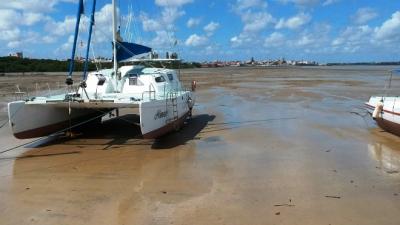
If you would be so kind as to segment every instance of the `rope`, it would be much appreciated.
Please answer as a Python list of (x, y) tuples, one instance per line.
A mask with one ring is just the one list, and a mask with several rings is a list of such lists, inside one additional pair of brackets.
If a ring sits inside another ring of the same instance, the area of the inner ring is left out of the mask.
[(62, 133), (71, 129), (82, 125), (97, 119), (102, 117), (108, 113), (109, 112), (105, 113), (102, 110), (103, 114), (92, 118), (90, 119), (77, 124), (53, 133), (47, 136), (39, 138), (29, 142), (19, 145), (13, 147), (2, 151), (0, 151), (0, 155), (1, 154), (17, 149), (26, 145), (34, 143), (45, 139), (49, 137), (54, 136), (58, 134)]
[(6, 119), (2, 121), (6, 121), (1, 125), (0, 124), (0, 129), (4, 127), (8, 122), (8, 120)]

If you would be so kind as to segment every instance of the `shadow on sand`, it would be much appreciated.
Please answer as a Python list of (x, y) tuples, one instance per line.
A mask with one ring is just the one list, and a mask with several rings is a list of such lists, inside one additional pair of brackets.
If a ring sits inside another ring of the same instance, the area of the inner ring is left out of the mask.
[(80, 146), (99, 145), (99, 143), (95, 141), (91, 142), (90, 140), (100, 140), (98, 139), (110, 140), (107, 142), (101, 144), (104, 145), (103, 150), (111, 149), (115, 146), (121, 146), (148, 145), (153, 149), (169, 149), (177, 146), (186, 144), (188, 141), (192, 140), (206, 127), (208, 123), (214, 120), (215, 116), (206, 114), (195, 115), (190, 119), (186, 121), (184, 125), (179, 131), (173, 132), (155, 140), (147, 139), (143, 139), (140, 129), (139, 122), (139, 116), (132, 114), (128, 114), (108, 120), (100, 124), (92, 125), (76, 128), (72, 132), (78, 135), (74, 138), (62, 136), (54, 136), (42, 139), (25, 146), (29, 148), (39, 148), (47, 146), (59, 144), (68, 145), (73, 145), (79, 148)]
[(167, 149), (172, 148), (179, 145), (183, 145), (187, 142), (196, 138), (197, 135), (207, 126), (209, 122), (213, 121), (216, 117), (213, 115), (203, 114), (201, 115), (197, 115), (192, 117), (179, 131), (173, 132), (158, 139), (154, 140), (152, 145), (152, 149)]

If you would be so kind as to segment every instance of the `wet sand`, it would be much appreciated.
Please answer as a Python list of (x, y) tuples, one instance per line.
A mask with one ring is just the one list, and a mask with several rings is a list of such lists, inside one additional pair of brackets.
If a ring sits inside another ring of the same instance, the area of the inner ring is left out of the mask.
[[(59, 137), (40, 140), (17, 140), (12, 137), (8, 127), (0, 129), (1, 151), (10, 150), (0, 155), (0, 224), (327, 224), (400, 224), (400, 138), (379, 129), (363, 109), (363, 104), (372, 94), (381, 94), (389, 67), (317, 67), (313, 68), (225, 68), (182, 70), (182, 78), (187, 84), (193, 79), (198, 81), (197, 100), (193, 118), (179, 131), (158, 140), (142, 140), (139, 135), (139, 128), (131, 122), (138, 119), (127, 112), (121, 119), (111, 119), (97, 127), (81, 130), (79, 136), (72, 139)], [(5, 106), (5, 96), (11, 83), (21, 81), (19, 76), (0, 77), (0, 88), (4, 98), (1, 107)], [(1, 108), (0, 120), (5, 118), (5, 108)], [(52, 83), (65, 77), (52, 76)], [(12, 148), (30, 142), (24, 147)], [(397, 78), (393, 85), (399, 84)]]

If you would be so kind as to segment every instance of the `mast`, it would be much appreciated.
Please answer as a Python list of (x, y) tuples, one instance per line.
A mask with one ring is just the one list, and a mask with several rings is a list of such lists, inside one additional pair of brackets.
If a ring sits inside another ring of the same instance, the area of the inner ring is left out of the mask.
[(116, 4), (116, 0), (112, 0), (113, 11), (112, 13), (113, 27), (112, 25), (113, 33), (113, 65), (115, 84), (115, 88), (117, 88), (117, 83), (118, 81), (117, 76), (118, 78), (117, 70), (118, 72), (117, 55), (117, 15)]
[(84, 68), (83, 77), (83, 81), (86, 81), (86, 76), (88, 68), (89, 55), (90, 45), (91, 43), (92, 29), (95, 22), (95, 17), (94, 19), (96, 4), (96, 0), (93, 0), (92, 11), (90, 19), (90, 23), (88, 39), (87, 43), (86, 56)]
[(69, 70), (69, 73), (66, 80), (66, 84), (69, 85), (73, 85), (72, 74), (74, 68), (74, 64), (76, 47), (77, 39), (79, 31), (79, 27), (81, 16), (82, 13), (83, 15), (83, 0), (80, 0), (79, 3), (77, 15), (77, 17), (75, 29), (74, 39), (72, 53)]

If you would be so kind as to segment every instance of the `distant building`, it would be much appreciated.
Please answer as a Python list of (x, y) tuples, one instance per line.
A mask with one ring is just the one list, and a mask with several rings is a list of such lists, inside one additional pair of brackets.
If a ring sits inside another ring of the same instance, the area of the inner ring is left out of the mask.
[(150, 58), (153, 59), (158, 59), (159, 57), (158, 53), (156, 52), (151, 52), (150, 54)]
[(94, 59), (91, 59), (91, 62), (96, 63), (108, 63), (112, 62), (112, 59), (104, 57), (99, 56)]
[(23, 52), (15, 52), (17, 53), (13, 53), (9, 54), (10, 57), (23, 58)]
[(178, 54), (175, 52), (174, 52), (170, 55), (170, 59), (178, 59)]

